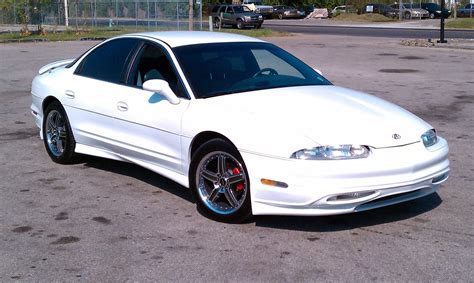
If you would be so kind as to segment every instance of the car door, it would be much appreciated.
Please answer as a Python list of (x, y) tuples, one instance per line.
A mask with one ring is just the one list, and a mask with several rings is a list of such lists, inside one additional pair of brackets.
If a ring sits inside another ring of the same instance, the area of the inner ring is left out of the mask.
[(89, 150), (93, 150), (96, 155), (102, 155), (115, 151), (115, 145), (122, 130), (114, 122), (117, 112), (117, 105), (113, 102), (124, 87), (124, 71), (131, 56), (135, 51), (141, 41), (131, 38), (120, 38), (103, 43), (86, 54), (74, 71), (73, 79), (69, 81), (67, 86), (63, 91), (63, 97), (61, 101), (68, 115), (75, 139), (79, 146), (86, 146)]
[[(189, 99), (177, 72), (169, 52), (165, 46), (155, 43), (144, 41), (130, 66), (130, 71), (127, 77), (127, 86), (123, 86), (112, 102), (117, 105), (115, 125), (122, 130), (119, 137), (116, 150), (122, 153), (124, 158), (139, 163), (146, 167), (148, 165), (161, 167), (182, 174), (181, 139), (181, 119), (189, 104)], [(165, 97), (159, 94), (144, 90), (142, 86), (144, 82), (153, 79), (159, 79), (167, 81), (173, 91), (180, 99), (180, 103), (176, 105), (171, 104)]]
[(232, 7), (231, 6), (227, 6), (224, 13), (223, 14), (223, 23), (226, 24), (234, 24), (233, 19), (234, 12)]

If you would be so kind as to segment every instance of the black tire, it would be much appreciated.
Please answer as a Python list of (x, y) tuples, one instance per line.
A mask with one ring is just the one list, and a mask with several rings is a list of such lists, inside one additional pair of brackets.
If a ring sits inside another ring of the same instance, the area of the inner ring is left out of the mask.
[(238, 19), (237, 22), (237, 28), (239, 29), (243, 29), (244, 28), (243, 21), (240, 19)]
[[(195, 199), (198, 211), (205, 216), (216, 221), (230, 223), (241, 223), (250, 219), (252, 215), (251, 204), (249, 175), (241, 156), (237, 149), (228, 142), (222, 139), (212, 139), (198, 148), (192, 158), (189, 174), (189, 183), (191, 191)], [(205, 172), (213, 173), (212, 178), (205, 177), (210, 175)], [(231, 200), (233, 200), (234, 205), (233, 206)]]
[(57, 101), (54, 101), (45, 108), (43, 119), (43, 132), (42, 130), (43, 139), (46, 150), (52, 161), (61, 164), (69, 164), (74, 162), (77, 158), (77, 154), (75, 154), (75, 147), (76, 143), (65, 111), (61, 104)]
[(258, 24), (256, 27), (256, 29), (260, 29), (262, 26), (262, 24)]
[(429, 16), (430, 19), (434, 19), (435, 18), (435, 14), (434, 13), (430, 13)]
[(283, 14), (279, 13), (278, 15), (278, 19), (282, 20), (283, 18)]
[(404, 18), (408, 20), (411, 19), (411, 14), (408, 12), (407, 11), (404, 15)]

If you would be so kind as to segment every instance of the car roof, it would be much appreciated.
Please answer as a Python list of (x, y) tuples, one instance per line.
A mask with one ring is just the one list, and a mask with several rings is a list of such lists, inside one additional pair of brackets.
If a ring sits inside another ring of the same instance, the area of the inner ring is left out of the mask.
[(264, 42), (264, 41), (254, 38), (242, 35), (228, 33), (216, 32), (192, 31), (167, 31), (163, 32), (147, 32), (125, 35), (122, 37), (131, 36), (136, 36), (152, 38), (161, 41), (165, 43), (171, 47), (176, 47), (190, 45), (210, 43), (219, 43), (242, 42)]

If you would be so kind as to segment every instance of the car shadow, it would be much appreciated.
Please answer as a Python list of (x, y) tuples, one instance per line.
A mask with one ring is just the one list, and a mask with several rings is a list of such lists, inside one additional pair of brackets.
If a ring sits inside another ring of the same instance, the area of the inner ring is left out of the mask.
[(187, 188), (171, 180), (145, 168), (139, 166), (131, 163), (124, 162), (92, 156), (81, 156), (81, 163), (85, 166), (126, 176), (131, 177), (155, 187), (173, 194), (189, 202), (194, 203), (194, 200), (191, 194)]
[[(372, 226), (386, 223), (395, 222), (415, 217), (434, 209), (442, 203), (442, 199), (435, 193), (424, 197), (407, 202), (367, 211), (349, 214), (329, 216), (257, 216), (253, 217), (250, 223), (255, 223), (255, 226), (277, 229), (313, 232), (332, 232)], [(188, 189), (177, 183), (169, 179), (149, 170), (134, 164), (91, 156), (82, 156), (80, 162), (85, 166), (118, 174), (131, 177), (155, 187), (175, 195), (194, 204), (195, 202), (192, 195)]]
[(303, 231), (312, 232), (332, 232), (372, 226), (387, 223), (395, 222), (415, 217), (432, 210), (440, 205), (443, 202), (438, 193), (434, 193), (427, 196), (417, 199), (389, 206), (356, 213), (330, 216), (256, 216), (254, 219), (256, 226), (278, 229)]

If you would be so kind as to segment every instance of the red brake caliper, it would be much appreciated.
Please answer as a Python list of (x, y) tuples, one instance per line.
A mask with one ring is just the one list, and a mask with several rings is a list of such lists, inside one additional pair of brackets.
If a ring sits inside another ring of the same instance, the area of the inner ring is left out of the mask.
[[(237, 183), (235, 187), (236, 191), (239, 192), (243, 190), (244, 188), (244, 183), (242, 182), (238, 183)], [(232, 173), (235, 175), (240, 174), (240, 172), (239, 168), (236, 167), (232, 169)]]

